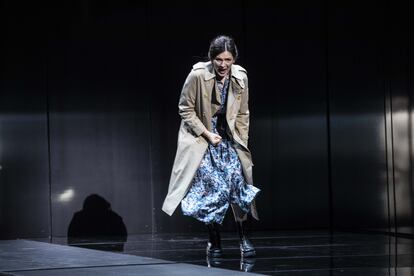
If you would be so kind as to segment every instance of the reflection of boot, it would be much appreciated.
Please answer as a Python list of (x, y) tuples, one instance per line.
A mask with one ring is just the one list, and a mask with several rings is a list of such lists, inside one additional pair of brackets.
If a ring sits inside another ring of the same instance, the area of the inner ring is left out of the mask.
[(220, 267), (222, 263), (222, 258), (215, 257), (211, 257), (207, 256), (206, 259), (207, 267)]
[(240, 249), (242, 258), (247, 257), (252, 257), (256, 255), (256, 253), (252, 243), (247, 238), (244, 233), (243, 225), (241, 221), (236, 221), (237, 227), (238, 232), (240, 240)]
[(250, 258), (244, 259), (246, 258), (241, 258), (240, 263), (240, 270), (246, 272), (251, 272), (255, 264), (256, 259), (254, 258)]
[(222, 255), (221, 243), (220, 234), (219, 224), (215, 223), (210, 223), (212, 224), (207, 224), (207, 226), (209, 234), (209, 241), (207, 245), (206, 252), (208, 257), (217, 258), (221, 257)]

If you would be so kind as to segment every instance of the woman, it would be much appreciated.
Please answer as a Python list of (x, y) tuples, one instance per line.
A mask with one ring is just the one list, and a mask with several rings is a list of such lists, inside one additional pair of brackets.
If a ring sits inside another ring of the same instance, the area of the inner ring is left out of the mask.
[(220, 257), (222, 254), (219, 228), (230, 205), (235, 218), (240, 239), (240, 248), (242, 257), (251, 257), (255, 255), (254, 247), (244, 234), (242, 222), (246, 220), (248, 211), (258, 220), (256, 209), (254, 205), (254, 199), (260, 190), (252, 185), (252, 162), (250, 152), (247, 147), (249, 126), (248, 91), (248, 82), (246, 70), (240, 66), (234, 64), (238, 56), (237, 48), (232, 38), (225, 36), (218, 36), (212, 40), (209, 50), (209, 62), (200, 62), (194, 65), (184, 84), (179, 101), (179, 113), (182, 119), (178, 139), (178, 146), (170, 181), (168, 193), (163, 205), (163, 210), (171, 216), (180, 202), (183, 213), (205, 223), (209, 232), (209, 241), (207, 247), (207, 257)]

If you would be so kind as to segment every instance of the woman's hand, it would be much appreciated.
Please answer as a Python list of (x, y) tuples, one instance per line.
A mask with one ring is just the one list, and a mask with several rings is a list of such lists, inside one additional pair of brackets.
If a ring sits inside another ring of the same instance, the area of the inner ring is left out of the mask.
[(203, 135), (211, 144), (215, 146), (221, 142), (222, 138), (220, 135), (207, 131), (206, 130), (203, 134)]

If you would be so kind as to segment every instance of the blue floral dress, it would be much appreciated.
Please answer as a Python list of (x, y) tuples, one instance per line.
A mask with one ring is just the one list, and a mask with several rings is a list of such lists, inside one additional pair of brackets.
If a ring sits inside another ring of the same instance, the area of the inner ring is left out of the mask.
[(181, 207), (184, 215), (191, 216), (207, 224), (214, 222), (221, 224), (231, 203), (237, 205), (246, 213), (250, 211), (250, 205), (260, 190), (252, 185), (248, 185), (244, 177), (241, 164), (237, 153), (233, 146), (233, 142), (227, 133), (226, 112), (226, 100), (230, 81), (228, 79), (222, 84), (217, 81), (217, 86), (216, 91), (219, 91), (221, 100), (219, 108), (212, 118), (212, 132), (218, 134), (222, 137), (222, 141), (216, 146), (209, 144), (204, 156), (192, 182), (192, 185), (187, 194), (181, 202)]

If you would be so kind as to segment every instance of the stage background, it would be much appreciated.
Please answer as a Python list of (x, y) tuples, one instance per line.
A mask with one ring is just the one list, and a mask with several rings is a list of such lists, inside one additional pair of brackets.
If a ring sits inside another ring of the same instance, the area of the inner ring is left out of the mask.
[[(49, 237), (65, 236), (74, 213), (80, 210), (86, 197), (91, 194), (98, 194), (109, 202), (113, 210), (122, 217), (129, 234), (204, 231), (202, 224), (181, 215), (180, 209), (171, 218), (160, 210), (165, 196), (176, 147), (179, 122), (177, 104), (182, 85), (193, 64), (206, 58), (210, 39), (220, 33), (235, 37), (240, 53), (239, 64), (247, 68), (249, 75), (251, 119), (250, 146), (253, 153), (255, 184), (263, 190), (257, 200), (261, 221), (248, 224), (253, 230), (314, 229), (396, 231), (409, 234), (414, 220), (412, 165), (413, 36), (410, 28), (413, 20), (408, 7), (397, 1), (351, 1), (336, 3), (329, 1), (246, 1), (188, 1), (176, 3), (161, 1), (60, 1), (52, 3), (8, 1), (1, 2), (0, 165), (0, 238)], [(224, 224), (224, 230), (234, 230), (230, 213)]]

